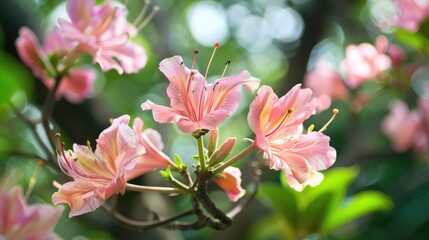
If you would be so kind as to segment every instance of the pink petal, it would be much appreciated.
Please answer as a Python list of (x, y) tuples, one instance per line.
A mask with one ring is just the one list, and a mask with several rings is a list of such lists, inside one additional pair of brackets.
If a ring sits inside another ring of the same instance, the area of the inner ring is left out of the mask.
[(241, 173), (240, 169), (235, 167), (229, 166), (223, 171), (222, 176), (223, 177), (214, 177), (213, 180), (226, 192), (228, 196), (231, 201), (235, 202), (245, 194), (245, 190), (240, 186), (241, 184)]
[(271, 143), (270, 146), (272, 153), (269, 157), (271, 169), (282, 170), (288, 175), (288, 183), (299, 192), (307, 185), (314, 186), (319, 185), (324, 176), (317, 172), (319, 170), (324, 170), (332, 166), (336, 159), (336, 150), (329, 146), (329, 137), (321, 133), (316, 132), (312, 132), (307, 134), (292, 136), (288, 139), (282, 142), (276, 143)]

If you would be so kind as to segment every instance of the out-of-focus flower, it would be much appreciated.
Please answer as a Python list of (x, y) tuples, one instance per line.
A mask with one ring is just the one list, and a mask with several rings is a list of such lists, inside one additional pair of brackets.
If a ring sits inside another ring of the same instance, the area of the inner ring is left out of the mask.
[(89, 54), (93, 57), (93, 61), (99, 63), (103, 72), (114, 68), (119, 74), (126, 73), (136, 73), (147, 63), (147, 56), (144, 49), (139, 45), (132, 42), (131, 39), (136, 36), (137, 30), (126, 20), (126, 11), (124, 8), (114, 5), (110, 0), (96, 6), (95, 0), (69, 0), (67, 4), (67, 12), (71, 22), (61, 19), (59, 21), (64, 38), (70, 42), (79, 51), (85, 52)]
[(335, 70), (333, 66), (329, 63), (325, 61), (318, 61), (315, 65), (315, 67), (308, 72), (305, 77), (304, 82), (304, 86), (309, 88), (313, 90), (313, 95), (318, 101), (317, 111), (320, 112), (329, 108), (331, 104), (332, 100), (344, 99), (348, 96), (348, 91), (341, 77)]
[(61, 38), (58, 28), (54, 28), (46, 37), (43, 47), (41, 47), (35, 35), (30, 29), (24, 27), (20, 29), (20, 35), (16, 41), (16, 45), (19, 55), (25, 64), (32, 69), (33, 74), (37, 77), (40, 78), (44, 85), (50, 89), (54, 87), (56, 81), (54, 77), (58, 72), (68, 68), (67, 72), (63, 72), (61, 82), (56, 93), (56, 98), (64, 97), (71, 102), (78, 103), (87, 98), (93, 93), (93, 84), (97, 76), (94, 69), (87, 67), (71, 67), (64, 63), (70, 60), (70, 45), (67, 45)]
[(410, 31), (415, 32), (419, 29), (421, 22), (425, 19), (429, 17), (429, 0), (396, 0), (395, 5), (397, 14), (391, 19), (391, 25), (399, 27), (406, 29)]
[(45, 204), (27, 204), (23, 194), (22, 188), (16, 186), (9, 189), (3, 189), (0, 193), (0, 239), (45, 240), (52, 240), (61, 239), (53, 231), (63, 211), (63, 206), (56, 207)]
[(197, 130), (204, 129), (213, 129), (218, 127), (225, 119), (228, 116), (234, 112), (238, 106), (240, 98), (240, 90), (242, 85), (252, 93), (259, 85), (259, 79), (254, 78), (246, 70), (240, 73), (232, 76), (219, 79), (208, 85), (205, 78), (196, 70), (188, 69), (183, 63), (181, 56), (175, 56), (164, 60), (160, 64), (160, 69), (165, 75), (169, 79), (170, 83), (167, 89), (167, 93), (170, 99), (171, 107), (167, 107), (155, 104), (148, 100), (140, 106), (145, 110), (153, 110), (153, 114), (155, 121), (162, 123), (176, 123), (180, 130), (186, 133), (191, 133)]
[(395, 150), (399, 152), (403, 152), (415, 147), (422, 139), (422, 118), (421, 114), (417, 111), (410, 111), (405, 103), (399, 100), (395, 100), (391, 105), (391, 111), (385, 118), (382, 122), (382, 129), (387, 136), (393, 141)]
[(356, 45), (352, 44), (347, 46), (346, 51), (346, 57), (343, 63), (347, 76), (347, 83), (351, 88), (355, 88), (367, 81), (376, 77), (386, 70), (391, 66), (391, 60), (388, 55), (384, 54), (387, 50), (388, 45), (387, 39), (383, 36), (379, 36), (376, 41), (375, 47), (368, 43), (363, 43)]
[[(59, 158), (60, 164), (66, 174), (73, 178), (73, 181), (64, 184), (60, 186), (58, 192), (54, 193), (53, 200), (54, 204), (63, 203), (67, 203), (71, 209), (69, 217), (83, 214), (94, 210), (100, 206), (104, 201), (114, 194), (120, 193), (124, 193), (126, 184), (129, 179), (128, 172), (133, 170), (136, 166), (137, 160), (144, 154), (144, 149), (140, 143), (139, 138), (135, 132), (128, 126), (129, 116), (125, 115), (114, 119), (112, 125), (101, 133), (97, 141), (97, 147), (94, 153), (89, 146), (73, 144), (73, 151), (63, 152)], [(134, 173), (131, 177), (135, 177)]]
[(296, 85), (284, 96), (279, 99), (270, 87), (266, 86), (262, 86), (258, 91), (258, 95), (251, 104), (248, 119), (249, 126), (256, 135), (255, 139), (254, 146), (262, 150), (269, 160), (271, 169), (282, 170), (286, 173), (289, 185), (300, 192), (307, 185), (314, 186), (318, 185), (323, 179), (323, 174), (316, 171), (329, 168), (336, 161), (336, 150), (329, 146), (329, 138), (322, 133), (316, 132), (303, 133), (303, 123), (310, 115), (314, 114), (317, 106), (316, 100), (312, 98), (312, 91), (309, 89), (301, 89), (301, 85)]
[(221, 174), (217, 175), (213, 178), (214, 182), (218, 184), (227, 194), (230, 200), (234, 202), (235, 202), (239, 199), (245, 194), (245, 190), (241, 187), (241, 173), (240, 169), (235, 167), (229, 166), (229, 167), (225, 168), (223, 172)]
[(165, 168), (169, 166), (178, 167), (171, 160), (167, 155), (162, 152), (164, 145), (160, 133), (153, 129), (147, 129), (143, 130), (143, 122), (140, 118), (136, 118), (133, 123), (133, 128), (136, 133), (138, 137), (139, 142), (145, 149), (145, 153), (138, 158), (135, 167), (127, 172), (127, 178), (131, 179), (158, 168)]

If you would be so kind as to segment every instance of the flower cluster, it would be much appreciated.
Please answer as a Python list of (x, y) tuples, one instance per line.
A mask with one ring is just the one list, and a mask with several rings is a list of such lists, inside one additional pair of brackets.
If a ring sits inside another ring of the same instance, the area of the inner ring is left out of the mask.
[[(329, 86), (316, 92), (316, 96), (324, 96), (317, 101), (311, 89), (296, 85), (285, 95), (279, 98), (269, 86), (260, 86), (260, 81), (245, 70), (231, 76), (224, 76), (230, 61), (227, 62), (222, 76), (211, 83), (207, 81), (209, 67), (220, 44), (216, 44), (204, 76), (194, 67), (199, 50), (194, 50), (194, 59), (189, 69), (181, 56), (174, 56), (160, 61), (159, 68), (169, 82), (166, 92), (171, 106), (163, 106), (148, 100), (141, 104), (142, 111), (151, 110), (154, 120), (159, 123), (174, 123), (183, 132), (196, 140), (198, 152), (194, 157), (197, 163), (187, 167), (176, 154), (173, 161), (163, 151), (164, 146), (160, 133), (153, 129), (143, 129), (144, 122), (137, 116), (130, 127), (130, 116), (123, 115), (114, 119), (109, 127), (99, 134), (94, 151), (89, 142), (85, 145), (73, 144), (72, 150), (65, 150), (65, 144), (60, 142), (57, 147), (50, 136), (49, 121), (50, 108), (43, 112), (42, 121), (51, 146), (46, 145), (38, 138), (48, 154), (50, 148), (58, 148), (56, 159), (53, 153), (50, 161), (59, 167), (71, 180), (65, 183), (53, 183), (59, 189), (51, 196), (54, 204), (66, 203), (70, 206), (69, 218), (96, 210), (113, 196), (128, 191), (154, 191), (178, 194), (189, 194), (194, 208), (190, 213), (195, 214), (200, 223), (194, 227), (209, 226), (216, 229), (224, 229), (232, 223), (230, 216), (217, 208), (208, 195), (208, 182), (212, 180), (223, 190), (232, 202), (236, 202), (247, 193), (242, 186), (242, 170), (232, 165), (254, 150), (262, 150), (264, 158), (259, 165), (268, 165), (271, 169), (284, 171), (287, 176), (289, 185), (299, 192), (307, 186), (317, 186), (323, 179), (323, 174), (319, 172), (332, 166), (336, 159), (336, 150), (329, 145), (330, 138), (323, 133), (327, 125), (317, 132), (304, 128), (304, 121), (319, 110), (328, 108), (332, 97), (345, 98), (348, 90), (339, 83), (342, 79), (332, 71), (325, 71), (320, 66), (314, 76), (323, 75), (325, 79), (333, 79)], [(21, 59), (46, 86), (57, 99), (63, 96), (72, 102), (77, 103), (89, 97), (93, 90), (93, 84), (97, 76), (94, 68), (83, 66), (80, 61), (82, 55), (90, 55), (93, 63), (98, 64), (103, 72), (114, 69), (119, 73), (136, 73), (146, 64), (147, 58), (145, 51), (141, 46), (131, 41), (145, 24), (146, 20), (136, 27), (127, 21), (125, 8), (108, 1), (98, 4), (93, 0), (69, 0), (66, 7), (69, 20), (61, 19), (40, 45), (34, 33), (27, 28), (22, 28), (16, 46)], [(255, 135), (248, 147), (231, 157), (236, 141), (236, 137), (229, 137), (221, 144), (217, 144), (222, 123), (237, 110), (240, 103), (242, 88), (257, 95), (249, 107), (248, 124)], [(355, 87), (368, 79), (378, 76), (391, 65), (385, 54), (386, 49), (374, 48), (369, 44), (357, 46), (351, 46), (345, 66), (360, 64), (366, 68), (364, 73), (359, 69), (349, 69), (350, 78), (349, 85)], [(161, 175), (172, 188), (134, 185), (128, 181), (159, 168)], [(49, 230), (51, 225), (47, 223), (44, 229)], [(208, 144), (204, 145), (203, 139), (208, 139)], [(15, 191), (12, 195), (16, 197), (19, 192)], [(110, 214), (117, 216), (113, 209)], [(127, 219), (119, 216), (119, 220)]]
[(55, 204), (62, 203), (66, 203), (71, 207), (70, 217), (83, 214), (94, 210), (103, 204), (103, 202), (114, 194), (121, 193), (122, 195), (125, 191), (127, 181), (143, 174), (157, 168), (164, 168), (168, 166), (174, 166), (170, 159), (161, 152), (163, 145), (158, 132), (152, 129), (147, 129), (142, 132), (143, 121), (137, 118), (134, 122), (134, 130), (128, 126), (130, 117), (125, 115), (118, 118), (114, 119), (111, 126), (102, 132), (97, 140), (96, 150), (93, 152), (90, 146), (80, 145), (74, 144), (73, 151), (63, 151), (59, 158), (60, 165), (66, 174), (74, 179), (62, 185), (56, 185), (60, 189), (53, 196), (53, 201)]
[(59, 18), (60, 24), (47, 33), (42, 46), (41, 47), (33, 32), (26, 27), (21, 28), (19, 37), (16, 41), (16, 47), (23, 62), (32, 69), (33, 74), (42, 81), (45, 86), (51, 89), (60, 81), (56, 94), (57, 98), (64, 96), (69, 102), (78, 103), (91, 96), (93, 89), (93, 84), (97, 77), (96, 70), (90, 67), (86, 67), (77, 62), (78, 58), (84, 54), (92, 55), (93, 63), (98, 63), (103, 71), (114, 69), (119, 73), (136, 73), (146, 64), (147, 57), (143, 48), (130, 40), (138, 34), (136, 30), (127, 20), (124, 8), (114, 5), (110, 0), (96, 6), (94, 0), (69, 0), (67, 4), (67, 12), (71, 22)]

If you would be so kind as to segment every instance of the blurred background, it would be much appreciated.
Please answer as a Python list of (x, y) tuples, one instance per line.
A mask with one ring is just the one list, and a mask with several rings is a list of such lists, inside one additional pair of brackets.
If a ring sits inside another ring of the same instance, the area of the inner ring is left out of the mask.
[[(341, 62), (345, 57), (345, 46), (365, 42), (373, 44), (377, 35), (384, 33), (391, 42), (403, 45), (408, 58), (419, 61), (420, 75), (405, 75), (406, 81), (426, 81), (427, 54), (406, 41), (408, 36), (395, 34), (394, 30), (380, 27), (380, 22), (394, 12), (394, 2), (389, 0), (255, 0), (193, 1), (153, 0), (150, 6), (160, 5), (160, 10), (151, 21), (139, 34), (135, 41), (143, 45), (148, 55), (148, 64), (138, 74), (120, 75), (113, 71), (102, 74), (100, 70), (95, 92), (91, 98), (78, 105), (61, 100), (56, 104), (53, 115), (56, 130), (62, 132), (68, 147), (73, 143), (84, 144), (88, 140), (93, 143), (100, 132), (109, 125), (109, 119), (125, 114), (142, 117), (146, 127), (152, 127), (161, 132), (166, 145), (165, 152), (172, 158), (176, 152), (188, 164), (197, 150), (193, 139), (182, 134), (175, 126), (155, 123), (150, 112), (143, 112), (139, 105), (147, 99), (166, 106), (169, 102), (164, 90), (169, 82), (158, 69), (159, 62), (166, 57), (181, 55), (187, 65), (191, 65), (194, 49), (200, 50), (195, 67), (204, 72), (216, 42), (220, 43), (209, 72), (208, 82), (221, 77), (226, 60), (231, 62), (226, 75), (231, 75), (246, 69), (261, 80), (261, 85), (270, 85), (280, 97), (302, 81), (320, 58), (330, 62), (341, 72)], [(275, 171), (263, 169), (261, 189), (257, 197), (237, 218), (231, 228), (221, 232), (208, 229), (181, 232), (159, 228), (141, 232), (132, 231), (118, 225), (101, 210), (69, 219), (67, 207), (56, 229), (57, 234), (66, 239), (295, 239), (303, 238), (312, 239), (426, 239), (429, 234), (429, 188), (428, 157), (411, 150), (397, 153), (392, 146), (392, 142), (381, 130), (381, 122), (389, 112), (390, 101), (395, 98), (405, 99), (414, 108), (413, 101), (419, 94), (412, 88), (392, 87), (369, 83), (361, 88), (373, 96), (363, 104), (350, 100), (334, 100), (329, 109), (338, 108), (340, 113), (325, 133), (331, 137), (331, 144), (337, 151), (338, 157), (334, 166), (325, 172), (325, 181), (320, 188), (310, 188), (301, 193), (296, 193), (284, 184), (285, 176)], [(20, 62), (14, 45), (20, 27), (28, 26), (40, 37), (61, 18), (66, 18), (64, 0), (5, 0), (0, 2), (0, 82), (2, 86), (13, 85), (29, 109), (33, 109), (35, 116), (47, 92), (43, 84), (32, 76), (30, 70)], [(0, 175), (12, 172), (19, 183), (26, 187), (36, 165), (34, 160), (9, 155), (12, 150), (23, 149), (38, 152), (29, 129), (2, 105), (0, 120)], [(147, 219), (154, 211), (165, 216), (189, 206), (188, 199), (179, 197), (169, 198), (163, 195), (128, 193), (119, 199), (120, 212), (137, 219)], [(245, 93), (238, 111), (220, 127), (220, 140), (235, 136), (239, 139), (253, 136), (247, 125), (248, 106), (255, 95)], [(65, 178), (46, 166), (41, 173), (29, 202), (51, 202), (51, 195), (55, 190), (51, 181), (65, 182)], [(328, 121), (332, 114), (331, 110), (326, 110), (307, 120), (306, 125), (314, 124), (318, 130)], [(223, 193), (213, 186), (212, 197), (221, 209), (229, 209), (232, 205)], [(128, 0), (129, 21), (136, 18), (143, 7), (144, 1)], [(134, 181), (150, 185), (163, 183), (157, 171)], [(251, 159), (262, 156), (255, 154), (237, 164), (242, 168), (244, 189), (250, 180), (246, 173)], [(238, 151), (247, 144), (240, 142), (233, 151)], [(396, 126), (407, 129), (407, 125)]]

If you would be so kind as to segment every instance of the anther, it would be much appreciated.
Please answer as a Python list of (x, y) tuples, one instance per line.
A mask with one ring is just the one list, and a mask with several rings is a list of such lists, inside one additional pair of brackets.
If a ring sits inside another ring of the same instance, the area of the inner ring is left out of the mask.
[(320, 132), (320, 133), (326, 130), (327, 128), (334, 119), (339, 112), (339, 110), (337, 109), (333, 109), (333, 114), (331, 118), (329, 120), (318, 132)]
[(230, 62), (229, 60), (225, 62), (225, 66), (222, 74), (221, 79), (223, 79), (227, 69), (231, 62), (231, 60)]
[(204, 77), (206, 80), (207, 78), (208, 72), (213, 59), (216, 51), (218, 47), (219, 49), (220, 45), (219, 43), (215, 43), (214, 45), (214, 49), (211, 56), (207, 67), (206, 70)]

